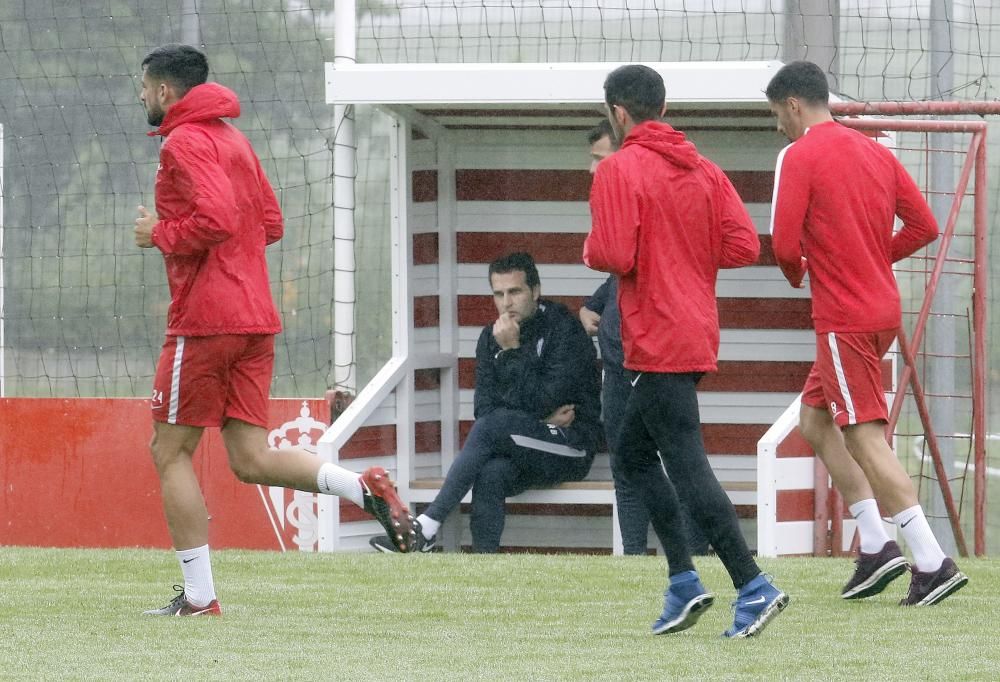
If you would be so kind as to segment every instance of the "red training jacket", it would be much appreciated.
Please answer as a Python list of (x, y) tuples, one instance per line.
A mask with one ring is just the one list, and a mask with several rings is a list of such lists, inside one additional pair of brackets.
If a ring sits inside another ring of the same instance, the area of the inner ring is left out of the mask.
[[(933, 241), (939, 235), (936, 220), (914, 181), (888, 148), (864, 134), (832, 121), (810, 127), (805, 135), (783, 149), (778, 155), (772, 211), (772, 242), (776, 260), (792, 286), (799, 286), (808, 268), (812, 298), (812, 314), (816, 332), (873, 332), (899, 328), (901, 321), (900, 295), (891, 265)], [(894, 215), (903, 219), (902, 229), (893, 236)]]
[(759, 256), (760, 244), (754, 226), (741, 199), (721, 169), (700, 154), (684, 135), (665, 123), (647, 121), (632, 128), (620, 149), (597, 166), (590, 197), (592, 228), (584, 244), (584, 261), (589, 267), (620, 276), (618, 300), (620, 307), (625, 366), (631, 370), (673, 373), (716, 371), (719, 342), (719, 327), (715, 288), (718, 270), (752, 264)]
[(241, 111), (236, 93), (214, 82), (196, 86), (168, 110), (161, 127), (149, 134), (164, 136), (155, 183), (156, 210), (159, 218), (152, 232), (152, 242), (163, 253), (171, 296), (166, 335), (201, 336), (232, 334), (275, 334), (281, 331), (281, 323), (271, 294), (264, 246), (278, 241), (283, 235), (283, 221), (275, 195), (246, 136), (220, 117), (237, 118)]

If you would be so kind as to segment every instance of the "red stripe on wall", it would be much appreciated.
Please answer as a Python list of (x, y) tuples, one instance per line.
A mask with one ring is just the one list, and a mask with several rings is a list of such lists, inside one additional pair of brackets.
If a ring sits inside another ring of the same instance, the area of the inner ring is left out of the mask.
[(784, 440), (779, 443), (776, 449), (776, 457), (813, 457), (814, 453), (810, 446), (796, 427)]
[(426, 202), (432, 202), (437, 200), (438, 192), (438, 175), (436, 170), (417, 170), (412, 172), (412, 182), (411, 189), (413, 202), (417, 203)]
[[(718, 363), (719, 372), (706, 374), (698, 385), (698, 391), (729, 392), (784, 392), (793, 393), (801, 390), (812, 363), (807, 362), (757, 361), (723, 361)], [(476, 362), (474, 358), (459, 358), (459, 388), (464, 389), (475, 389), (475, 366)]]
[[(717, 300), (720, 325), (723, 329), (812, 329), (810, 299), (758, 298), (722, 298)], [(493, 322), (497, 314), (491, 297), (486, 295), (460, 295), (458, 301), (458, 322), (460, 326), (482, 327)], [(544, 294), (545, 282), (542, 283), (544, 297), (564, 304), (571, 312), (576, 313), (583, 304), (586, 296), (548, 296)]]
[(760, 243), (760, 254), (756, 264), (758, 266), (775, 266), (776, 262), (773, 251), (772, 239), (770, 235), (758, 235)]
[(725, 454), (742, 455), (755, 455), (757, 451), (757, 443), (770, 426), (766, 424), (713, 424), (702, 424), (702, 433), (707, 454), (721, 455)]
[(720, 327), (724, 329), (779, 329), (800, 330), (813, 329), (811, 314), (811, 300), (795, 298), (718, 298), (717, 303)]
[[(458, 326), (466, 326), (483, 327), (488, 324), (492, 324), (497, 318), (497, 311), (491, 296), (485, 295), (460, 295), (458, 299)], [(563, 304), (572, 312), (577, 313), (585, 297), (575, 296), (544, 296), (545, 299)]]
[(439, 237), (437, 232), (423, 233), (414, 234), (412, 243), (413, 253), (412, 257), (414, 265), (426, 265), (437, 264), (439, 261)]
[(413, 323), (415, 328), (436, 327), (440, 325), (439, 304), (439, 296), (415, 296), (413, 299)]
[(458, 232), (457, 237), (457, 263), (489, 263), (502, 256), (517, 251), (529, 252), (537, 263), (582, 265), (583, 244), (587, 235), (580, 233), (497, 232)]
[[(583, 245), (587, 235), (582, 233), (516, 232), (457, 232), (457, 263), (488, 263), (503, 255), (516, 251), (530, 252), (537, 263), (560, 264), (582, 264)], [(776, 266), (770, 235), (760, 235), (761, 251), (756, 266)], [(437, 263), (437, 234), (433, 234), (433, 260), (418, 260), (417, 238), (431, 236), (427, 233), (414, 236), (414, 264)]]
[(801, 391), (812, 364), (810, 362), (756, 361), (719, 361), (718, 372), (706, 374), (698, 385), (698, 391), (771, 392), (784, 392), (793, 393)]
[(592, 176), (587, 170), (473, 169), (458, 169), (456, 173), (456, 198), (460, 201), (588, 201)]
[[(341, 450), (340, 455), (341, 460), (395, 455), (397, 451), (396, 442), (396, 427), (392, 425), (360, 427)], [(439, 420), (429, 422), (416, 422), (414, 426), (415, 449), (417, 453), (439, 452), (441, 446), (440, 435), (441, 429)]]
[[(588, 170), (516, 169), (458, 169), (456, 173), (456, 196), (459, 201), (588, 201), (591, 183), (591, 176)], [(774, 171), (728, 171), (727, 174), (743, 201), (749, 203), (759, 203), (770, 202), (774, 178)]]
[(770, 203), (772, 198), (774, 179), (774, 171), (725, 171), (727, 175), (741, 198), (745, 203)]
[(815, 520), (814, 508), (815, 492), (810, 489), (802, 489), (798, 490), (777, 490), (776, 495), (776, 516), (778, 522), (809, 521)]
[(339, 455), (342, 460), (368, 457), (393, 453), (396, 451), (396, 440), (395, 427), (391, 425), (384, 425), (380, 426), (369, 426), (359, 428), (341, 450)]

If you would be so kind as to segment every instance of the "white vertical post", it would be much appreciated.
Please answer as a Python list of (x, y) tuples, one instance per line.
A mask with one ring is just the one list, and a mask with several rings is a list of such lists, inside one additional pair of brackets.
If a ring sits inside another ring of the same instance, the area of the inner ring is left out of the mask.
[(393, 357), (406, 359), (405, 373), (398, 385), (395, 394), (396, 428), (396, 480), (402, 499), (408, 503), (412, 464), (412, 457), (415, 453), (415, 389), (412, 362), (414, 341), (412, 283), (412, 238), (409, 227), (409, 169), (407, 147), (410, 134), (410, 125), (393, 116), (390, 150), (391, 275), (393, 342)]
[(441, 475), (446, 475), (458, 450), (459, 436), (459, 424), (458, 345), (459, 329), (457, 313), (457, 252), (456, 233), (457, 213), (455, 176), (456, 156), (456, 144), (451, 135), (439, 135), (436, 140), (437, 150), (437, 209), (439, 254), (438, 259), (438, 275), (440, 318), (440, 351), (454, 359), (450, 367), (441, 369), (440, 389), (441, 403)]
[[(352, 106), (339, 104), (334, 106), (334, 177), (333, 186), (334, 254), (334, 388), (347, 391), (352, 394), (356, 393), (354, 314), (356, 297), (355, 290), (355, 203), (356, 147)], [(356, 8), (354, 0), (337, 0), (334, 4), (335, 38), (334, 64), (355, 62), (356, 48)], [(317, 505), (318, 523), (318, 551), (336, 551), (340, 546), (340, 532), (339, 497), (320, 494)], [(333, 448), (321, 447), (319, 451), (321, 459), (338, 462), (340, 443)]]
[(4, 221), (4, 186), (3, 182), (4, 168), (4, 136), (3, 125), (0, 123), (0, 398), (5, 397), (5, 339), (4, 335), (5, 321), (4, 292), (4, 256), (3, 243)]
[[(334, 178), (333, 182), (334, 264), (334, 388), (354, 394), (357, 387), (355, 345), (356, 267), (355, 244), (355, 182), (357, 174), (357, 147), (354, 128), (353, 105), (334, 104)], [(337, 0), (334, 4), (334, 68), (341, 64), (353, 64), (356, 60), (356, 4), (354, 0)]]
[(181, 41), (182, 43), (196, 47), (200, 46), (201, 42), (200, 20), (198, 6), (198, 0), (183, 0), (181, 11)]

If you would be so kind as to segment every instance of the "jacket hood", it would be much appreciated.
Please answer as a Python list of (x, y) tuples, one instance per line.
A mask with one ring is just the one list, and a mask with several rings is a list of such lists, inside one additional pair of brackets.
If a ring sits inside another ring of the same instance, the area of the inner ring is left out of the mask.
[(217, 83), (209, 82), (194, 87), (180, 100), (169, 109), (159, 128), (147, 134), (151, 136), (159, 135), (166, 136), (179, 125), (192, 122), (216, 119), (224, 117), (237, 118), (240, 114), (240, 105), (238, 97), (233, 91)]
[(623, 148), (633, 145), (638, 145), (655, 152), (663, 157), (672, 164), (685, 168), (693, 168), (698, 165), (699, 154), (694, 144), (687, 140), (684, 134), (674, 129), (669, 124), (653, 121), (647, 121), (634, 126), (624, 140)]

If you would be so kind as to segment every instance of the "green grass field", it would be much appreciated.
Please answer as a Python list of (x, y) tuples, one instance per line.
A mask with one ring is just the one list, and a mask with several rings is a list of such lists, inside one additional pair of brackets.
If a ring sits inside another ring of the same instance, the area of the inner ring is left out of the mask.
[(844, 602), (837, 596), (853, 565), (846, 559), (761, 559), (761, 564), (791, 596), (790, 606), (758, 638), (732, 642), (719, 637), (731, 621), (732, 586), (717, 558), (703, 558), (698, 563), (704, 582), (717, 596), (716, 605), (690, 631), (653, 638), (648, 628), (661, 609), (666, 567), (661, 557), (458, 555), (402, 556), (221, 551), (213, 554), (216, 580), (225, 614), (221, 619), (143, 617), (141, 610), (166, 604), (180, 573), (171, 552), (0, 548), (0, 679), (190, 680), (194, 679), (613, 680), (818, 680), (997, 679), (1000, 674), (1000, 646), (996, 635), (1000, 599), (1000, 560), (961, 560), (971, 584), (937, 607), (904, 609), (895, 605), (908, 584), (904, 576), (878, 597), (862, 602)]

